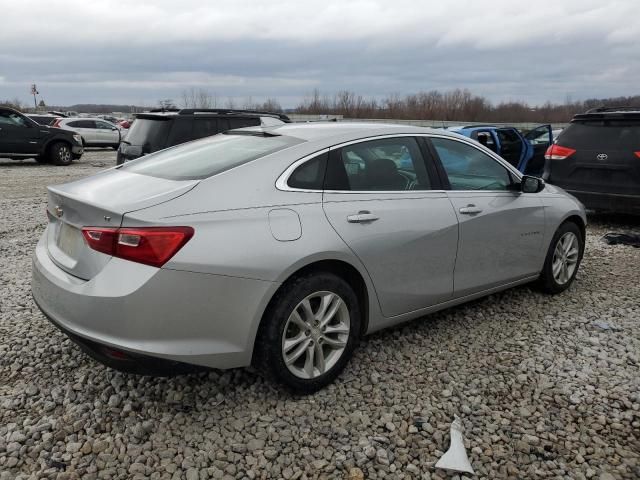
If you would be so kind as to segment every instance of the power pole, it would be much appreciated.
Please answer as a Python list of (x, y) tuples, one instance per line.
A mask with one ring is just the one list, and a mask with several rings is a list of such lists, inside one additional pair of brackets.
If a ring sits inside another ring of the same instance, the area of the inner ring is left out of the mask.
[(37, 91), (36, 84), (32, 84), (31, 87), (31, 94), (33, 95), (34, 99), (34, 107), (37, 111), (37, 103), (36, 96), (39, 92)]

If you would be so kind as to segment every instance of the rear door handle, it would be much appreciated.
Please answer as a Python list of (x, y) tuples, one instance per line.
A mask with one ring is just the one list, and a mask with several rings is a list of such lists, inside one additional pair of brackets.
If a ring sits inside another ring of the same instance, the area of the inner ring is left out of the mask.
[(472, 204), (470, 204), (465, 207), (460, 208), (459, 211), (462, 214), (477, 214), (482, 212), (482, 209)]
[(347, 221), (350, 223), (364, 223), (376, 221), (380, 218), (368, 211), (361, 211), (356, 214), (347, 216)]

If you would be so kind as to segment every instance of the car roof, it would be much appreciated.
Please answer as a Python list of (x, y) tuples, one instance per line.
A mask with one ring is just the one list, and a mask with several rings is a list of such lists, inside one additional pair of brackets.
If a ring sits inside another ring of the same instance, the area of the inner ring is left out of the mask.
[(459, 138), (457, 134), (441, 129), (436, 129), (399, 124), (391, 124), (367, 122), (310, 122), (308, 123), (286, 123), (282, 125), (271, 127), (246, 127), (230, 131), (234, 132), (261, 133), (272, 135), (284, 135), (298, 138), (308, 141), (322, 140), (340, 137), (350, 137), (356, 139), (368, 136), (403, 134), (420, 134), (431, 133)]
[(158, 118), (162, 118), (166, 119), (189, 115), (200, 116), (227, 117), (249, 117), (253, 118), (264, 117), (270, 117), (278, 119), (285, 122), (290, 122), (289, 118), (285, 114), (274, 112), (251, 110), (223, 109), (188, 108), (182, 109), (159, 109), (135, 114), (136, 118), (151, 119)]
[(611, 120), (615, 119), (622, 120), (640, 120), (640, 108), (632, 107), (612, 107), (610, 108), (605, 108), (593, 109), (581, 114), (577, 114), (572, 118), (571, 122), (578, 122), (586, 120), (605, 120), (603, 119)]

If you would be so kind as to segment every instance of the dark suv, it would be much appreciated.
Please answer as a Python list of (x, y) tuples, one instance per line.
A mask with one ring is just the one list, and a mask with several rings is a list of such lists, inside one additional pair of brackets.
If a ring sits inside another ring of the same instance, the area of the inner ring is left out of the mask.
[(137, 114), (135, 120), (131, 126), (128, 133), (121, 143), (117, 155), (117, 165), (153, 152), (189, 141), (213, 135), (232, 129), (261, 125), (270, 126), (289, 122), (289, 118), (285, 115), (276, 113), (241, 110), (207, 109), (183, 109), (179, 110), (157, 110), (146, 113)]
[(68, 165), (75, 159), (79, 159), (83, 152), (81, 137), (72, 131), (41, 125), (14, 109), (7, 107), (0, 107), (0, 158), (21, 159), (34, 158), (41, 163), (53, 163), (57, 165)]
[(640, 214), (640, 108), (622, 107), (593, 109), (584, 114), (575, 115), (569, 126), (562, 131), (556, 141), (547, 149), (543, 178), (551, 183), (563, 188), (581, 200), (588, 209), (623, 213)]

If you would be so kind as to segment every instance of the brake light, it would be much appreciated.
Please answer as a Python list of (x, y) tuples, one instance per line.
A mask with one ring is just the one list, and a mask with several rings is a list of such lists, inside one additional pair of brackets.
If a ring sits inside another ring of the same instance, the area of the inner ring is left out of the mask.
[(545, 159), (556, 160), (563, 160), (567, 158), (573, 154), (577, 150), (566, 147), (561, 146), (556, 144), (552, 144), (545, 153)]
[(181, 249), (195, 233), (192, 227), (156, 227), (122, 228), (83, 227), (82, 232), (89, 247), (97, 251), (120, 258), (157, 267), (161, 267)]
[(640, 157), (640, 151), (637, 151), (633, 153), (636, 155), (639, 159)]
[(53, 127), (58, 128), (60, 128), (61, 119), (59, 118), (55, 120), (53, 124)]

